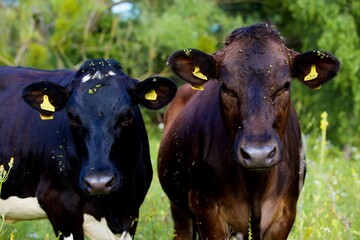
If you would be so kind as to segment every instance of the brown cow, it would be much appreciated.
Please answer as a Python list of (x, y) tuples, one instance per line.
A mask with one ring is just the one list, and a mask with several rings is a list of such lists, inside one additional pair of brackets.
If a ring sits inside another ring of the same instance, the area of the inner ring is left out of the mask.
[(165, 121), (165, 129), (159, 153), (158, 172), (161, 184), (171, 201), (171, 207), (175, 230), (175, 239), (194, 239), (199, 231), (201, 239), (228, 239), (234, 237), (240, 239), (267, 239), (286, 239), (295, 220), (297, 200), (303, 184), (305, 175), (305, 161), (298, 118), (290, 99), (291, 77), (296, 77), (304, 84), (313, 89), (318, 88), (336, 75), (340, 65), (339, 61), (328, 53), (320, 51), (312, 51), (301, 54), (287, 48), (282, 38), (274, 27), (268, 23), (262, 23), (234, 30), (228, 38), (223, 48), (211, 55), (194, 49), (187, 49), (175, 52), (169, 59), (169, 65), (176, 74), (196, 88), (206, 88), (193, 94), (189, 84), (182, 87), (169, 107)]

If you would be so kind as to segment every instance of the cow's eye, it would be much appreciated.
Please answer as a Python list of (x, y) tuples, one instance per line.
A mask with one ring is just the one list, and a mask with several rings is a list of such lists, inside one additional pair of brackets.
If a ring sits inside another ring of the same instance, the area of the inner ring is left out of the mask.
[(236, 98), (236, 96), (233, 92), (229, 90), (225, 84), (222, 84), (221, 87), (222, 94), (223, 93), (234, 98)]
[(291, 86), (291, 82), (289, 81), (285, 83), (283, 87), (283, 91), (287, 91), (290, 90)]
[(81, 126), (81, 122), (80, 120), (77, 116), (73, 116), (75, 115), (69, 113), (68, 116), (69, 122), (72, 127), (81, 128), (82, 124)]
[(122, 127), (126, 127), (130, 125), (133, 121), (133, 116), (129, 113), (128, 113), (124, 116), (126, 117), (119, 118), (117, 122), (115, 127), (117, 128)]
[(273, 96), (275, 96), (272, 98), (275, 98), (283, 94), (284, 93), (289, 91), (291, 87), (291, 82), (289, 81), (285, 83), (282, 87), (277, 90)]

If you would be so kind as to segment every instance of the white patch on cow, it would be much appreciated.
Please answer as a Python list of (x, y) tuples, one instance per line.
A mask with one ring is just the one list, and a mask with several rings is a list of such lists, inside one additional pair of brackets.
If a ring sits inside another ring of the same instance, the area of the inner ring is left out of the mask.
[(228, 240), (243, 240), (244, 239), (244, 235), (241, 233), (236, 233), (235, 235), (231, 236), (232, 237)]
[(39, 204), (37, 198), (33, 197), (25, 198), (21, 198), (13, 196), (5, 200), (0, 199), (0, 216), (4, 214), (6, 222), (16, 222), (22, 220), (31, 220), (42, 219), (47, 218), (46, 214)]
[(103, 77), (103, 76), (100, 71), (99, 71), (95, 72), (95, 74), (90, 78), (93, 79), (97, 79), (95, 78), (99, 79), (102, 79)]
[(110, 72), (103, 74), (99, 71), (96, 71), (93, 75), (89, 74), (85, 75), (82, 79), (82, 83), (84, 83), (90, 80), (97, 79), (103, 79), (104, 77), (108, 77), (110, 75), (114, 75), (116, 74), (112, 71), (108, 71)]
[(114, 72), (110, 70), (108, 73), (108, 75), (112, 76), (116, 75), (115, 72)]
[[(0, 216), (5, 215), (5, 222), (12, 223), (23, 220), (34, 220), (43, 219), (47, 218), (46, 214), (39, 204), (37, 198), (33, 197), (25, 198), (21, 198), (12, 196), (5, 200), (0, 198)], [(121, 236), (116, 234), (112, 233), (108, 226), (105, 218), (102, 218), (101, 221), (97, 221), (92, 215), (84, 214), (84, 220), (83, 227), (84, 233), (89, 239), (94, 240), (133, 240), (128, 232), (123, 232)], [(63, 238), (67, 240), (72, 240), (74, 236), (70, 235), (69, 237)]]
[(73, 235), (71, 233), (69, 237), (64, 237), (64, 240), (73, 240)]
[[(84, 233), (89, 239), (94, 240), (117, 240), (120, 238), (116, 234), (112, 233), (107, 224), (106, 218), (102, 218), (101, 221), (96, 220), (93, 216), (86, 214), (84, 214), (84, 221), (83, 225)], [(121, 236), (120, 239), (122, 239)]]
[(129, 232), (124, 231), (121, 236), (120, 239), (121, 240), (132, 240), (132, 238), (129, 233)]
[(83, 83), (86, 82), (91, 79), (91, 75), (89, 74), (88, 74), (82, 78), (82, 81)]

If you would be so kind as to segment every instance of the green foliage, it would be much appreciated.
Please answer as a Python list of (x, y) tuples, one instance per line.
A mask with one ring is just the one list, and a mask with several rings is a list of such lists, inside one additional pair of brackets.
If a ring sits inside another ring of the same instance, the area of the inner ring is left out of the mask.
[(48, 58), (47, 51), (46, 47), (40, 44), (36, 43), (30, 43), (28, 46), (28, 53), (26, 56), (26, 62), (30, 62), (34, 63), (33, 67), (42, 69), (46, 69), (48, 67), (48, 63), (49, 59)]
[(348, 161), (343, 161), (343, 153), (336, 147), (329, 145), (324, 164), (320, 164), (319, 154), (321, 147), (321, 140), (313, 136), (307, 138), (307, 144), (308, 148), (307, 155), (307, 172), (305, 184), (298, 203), (298, 211), (297, 218), (289, 239), (335, 239), (358, 239), (360, 236), (360, 224), (358, 217), (360, 213), (359, 209), (360, 196), (358, 192), (360, 189), (360, 170), (358, 162), (360, 155), (359, 149), (356, 150), (355, 156)]

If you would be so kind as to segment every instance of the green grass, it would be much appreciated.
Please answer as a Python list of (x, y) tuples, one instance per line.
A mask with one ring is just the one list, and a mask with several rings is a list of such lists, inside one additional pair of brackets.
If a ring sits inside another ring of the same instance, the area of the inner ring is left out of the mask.
[[(345, 239), (360, 239), (360, 149), (354, 149), (352, 155), (349, 160), (344, 160), (343, 153), (333, 146), (328, 146), (325, 159), (324, 164), (320, 165), (319, 156), (321, 141), (310, 137), (307, 141), (307, 162), (308, 170), (304, 188), (301, 194), (298, 204), (298, 210), (296, 222), (289, 237), (290, 240), (305, 239), (303, 240), (322, 239), (332, 240)], [(157, 240), (168, 239), (172, 239), (172, 219), (169, 213), (169, 206), (168, 201), (159, 184), (156, 172), (156, 158), (159, 141), (159, 137), (150, 137), (151, 150), (154, 172), (154, 179), (145, 201), (140, 210), (140, 218), (137, 232), (136, 239)], [(1, 240), (10, 239), (10, 234), (13, 230), (16, 239), (45, 239), (46, 234), (50, 233), (50, 239), (56, 239), (47, 220), (36, 221), (24, 222), (13, 224), (6, 224), (0, 236)]]
[(360, 239), (360, 153), (359, 149), (354, 149), (351, 158), (344, 160), (343, 153), (334, 147), (328, 146), (323, 164), (321, 165), (319, 160), (320, 144), (320, 140), (309, 139), (308, 143), (307, 158), (307, 164), (308, 170), (304, 187), (298, 203), (298, 213), (297, 218), (289, 239), (330, 239)]
[(172, 231), (173, 225), (171, 216), (169, 210), (169, 202), (167, 198), (160, 185), (156, 170), (157, 162), (157, 152), (159, 148), (160, 140), (158, 137), (153, 137), (148, 141), (150, 141), (151, 151), (151, 157), (153, 165), (154, 175), (152, 183), (148, 193), (144, 202), (140, 210), (140, 217), (137, 231), (136, 235), (136, 239), (154, 240), (161, 239), (172, 239)]

